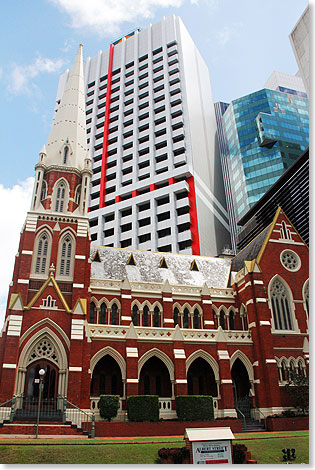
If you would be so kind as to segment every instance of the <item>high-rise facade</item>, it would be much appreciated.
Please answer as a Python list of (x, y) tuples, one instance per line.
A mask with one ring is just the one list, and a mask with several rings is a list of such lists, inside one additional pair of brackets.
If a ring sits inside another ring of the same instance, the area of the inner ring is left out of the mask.
[(308, 5), (290, 34), (290, 39), (291, 43), (299, 68), (299, 72), (303, 80), (306, 89), (309, 94), (310, 88), (310, 59), (311, 25), (310, 8)]
[[(225, 110), (224, 114), (220, 113), (217, 104), (217, 115), (224, 128), (224, 135), (221, 135), (222, 141), (220, 145), (221, 152), (227, 152), (228, 170), (225, 174), (225, 178), (228, 182), (232, 195), (235, 217), (237, 222), (252, 207), (290, 166), (309, 145), (309, 136), (308, 101), (306, 93), (294, 91), (284, 92), (265, 88), (232, 101)], [(223, 142), (227, 145), (224, 151)]]
[[(225, 203), (223, 180), (216, 141), (216, 123), (208, 69), (179, 17), (171, 16), (141, 31), (137, 30), (111, 45), (109, 51), (100, 51), (96, 57), (87, 59), (85, 65), (87, 137), (93, 163), (93, 172), (89, 212), (92, 242), (100, 245), (189, 254), (218, 255), (230, 242), (228, 218)], [(58, 97), (60, 96), (67, 77), (67, 72), (60, 79)]]

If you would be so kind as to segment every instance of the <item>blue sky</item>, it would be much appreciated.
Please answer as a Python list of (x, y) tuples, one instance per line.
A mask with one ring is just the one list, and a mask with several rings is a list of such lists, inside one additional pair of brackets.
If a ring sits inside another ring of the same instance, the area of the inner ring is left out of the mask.
[(273, 70), (291, 74), (297, 73), (297, 66), (288, 36), (307, 5), (307, 0), (90, 0), (12, 0), (1, 2), (0, 10), (2, 21), (0, 32), (1, 45), (0, 56), (0, 79), (2, 166), (0, 177), (0, 202), (2, 210), (2, 229), (0, 233), (0, 240), (5, 247), (0, 274), (0, 325), (9, 281), (11, 277), (14, 258), (18, 245), (19, 233), (29, 207), (35, 165), (42, 145), (46, 143), (52, 120), (59, 74), (72, 65), (79, 42), (84, 44), (84, 57), (96, 55), (100, 49), (107, 49), (112, 41), (138, 27), (143, 28), (173, 13), (181, 17), (207, 64), (209, 68), (214, 100), (228, 101), (262, 88)]

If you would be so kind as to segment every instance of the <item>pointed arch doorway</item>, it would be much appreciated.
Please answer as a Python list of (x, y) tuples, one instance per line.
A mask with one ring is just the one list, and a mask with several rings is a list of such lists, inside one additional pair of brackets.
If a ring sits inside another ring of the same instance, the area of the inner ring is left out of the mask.
[(251, 386), (248, 373), (246, 368), (242, 361), (238, 357), (232, 366), (231, 373), (233, 388), (234, 399), (235, 409), (240, 411), (246, 418), (250, 418), (251, 414), (251, 407), (250, 392)]
[[(41, 359), (31, 363), (27, 368), (26, 372), (23, 399), (23, 405), (21, 409), (17, 410), (17, 419), (27, 419), (34, 420), (37, 416), (38, 410), (40, 407), (40, 420), (48, 420), (61, 418), (61, 402), (57, 403), (59, 399), (57, 393), (58, 379), (59, 371), (57, 365), (46, 359)], [(40, 376), (39, 372), (42, 368), (46, 373), (42, 376), (42, 390), (40, 393)]]

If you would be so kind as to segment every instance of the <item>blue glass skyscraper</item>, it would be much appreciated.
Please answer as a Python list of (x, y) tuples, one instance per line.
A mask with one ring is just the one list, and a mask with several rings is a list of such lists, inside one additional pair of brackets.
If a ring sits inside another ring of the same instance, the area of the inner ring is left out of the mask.
[(221, 125), (221, 132), (218, 131), (219, 144), (221, 155), (226, 162), (225, 185), (231, 193), (234, 216), (237, 221), (252, 207), (309, 145), (309, 136), (308, 101), (306, 93), (287, 89), (280, 91), (266, 88), (234, 100), (228, 105), (220, 103), (216, 103), (216, 112), (219, 129)]

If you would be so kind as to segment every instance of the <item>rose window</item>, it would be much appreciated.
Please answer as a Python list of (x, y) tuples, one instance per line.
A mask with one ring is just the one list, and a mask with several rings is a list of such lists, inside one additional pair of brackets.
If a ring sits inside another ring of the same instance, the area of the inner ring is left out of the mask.
[(292, 251), (288, 250), (287, 250), (281, 253), (281, 262), (286, 269), (292, 271), (297, 271), (300, 267), (300, 263), (301, 265), (300, 259), (297, 254)]

